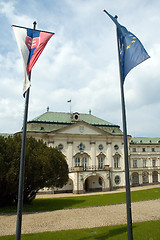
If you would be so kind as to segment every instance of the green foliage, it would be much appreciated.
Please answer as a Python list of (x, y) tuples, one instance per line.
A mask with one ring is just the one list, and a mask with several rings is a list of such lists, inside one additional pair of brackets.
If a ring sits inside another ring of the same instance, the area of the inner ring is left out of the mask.
[[(53, 152), (53, 149), (54, 148), (50, 148), (49, 154), (49, 158), (52, 160), (48, 162), (49, 164), (48, 169), (49, 167), (50, 171), (48, 171), (49, 179), (49, 181), (47, 182), (49, 186), (52, 185), (56, 186), (57, 187), (63, 187), (64, 183), (67, 183), (68, 179), (68, 167), (67, 162), (64, 162), (64, 156), (61, 151), (57, 148), (56, 147)], [(61, 179), (63, 179), (64, 182), (63, 183)], [(67, 171), (67, 175), (66, 173)]]
[[(68, 166), (66, 161), (64, 157), (61, 152), (57, 149), (48, 147), (44, 144), (42, 140), (37, 141), (37, 140), (31, 137), (27, 139), (26, 143), (25, 166), (24, 189), (24, 202), (29, 203), (35, 198), (36, 194), (41, 188), (46, 187), (50, 187), (55, 186), (61, 187), (68, 182)], [(6, 141), (3, 137), (0, 137), (0, 193), (0, 206), (6, 205), (10, 205), (17, 202), (18, 198), (18, 193), (19, 172), (21, 149), (21, 144), (22, 140), (20, 135), (15, 135), (12, 137), (8, 137)]]
[[(58, 240), (71, 240), (69, 239), (76, 240), (85, 240), (83, 239), (92, 240), (96, 239), (101, 240), (106, 240), (104, 239), (114, 240), (127, 240), (127, 225), (118, 225), (114, 226), (109, 226), (93, 228), (84, 229), (68, 230), (62, 231), (50, 232), (31, 234), (22, 234), (21, 240), (26, 240), (53, 240), (51, 239)], [(147, 222), (133, 223), (133, 239), (138, 240), (159, 240), (160, 232), (160, 221), (151, 221)], [(0, 240), (13, 240), (15, 239), (13, 235), (11, 236), (6, 236), (0, 237)]]

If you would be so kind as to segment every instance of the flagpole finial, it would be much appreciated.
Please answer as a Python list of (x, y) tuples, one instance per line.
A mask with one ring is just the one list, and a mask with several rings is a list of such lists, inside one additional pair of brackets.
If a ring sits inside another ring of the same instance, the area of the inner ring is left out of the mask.
[(36, 28), (37, 22), (35, 20), (33, 23), (34, 31)]

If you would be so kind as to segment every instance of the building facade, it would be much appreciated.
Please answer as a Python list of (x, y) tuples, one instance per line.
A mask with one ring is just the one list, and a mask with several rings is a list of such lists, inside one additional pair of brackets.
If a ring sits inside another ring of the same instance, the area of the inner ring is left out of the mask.
[[(47, 112), (27, 123), (27, 136), (31, 136), (37, 139), (42, 139), (48, 146), (57, 147), (61, 150), (67, 161), (69, 169), (69, 180), (66, 186), (61, 189), (54, 189), (54, 192), (64, 192), (83, 193), (89, 191), (107, 191), (116, 188), (125, 187), (125, 176), (124, 153), (123, 132), (121, 131), (119, 126), (108, 122), (94, 116), (89, 111), (89, 114), (72, 113), (52, 112), (47, 111)], [(153, 138), (149, 139), (145, 138), (133, 138), (128, 135), (129, 166), (130, 164), (130, 182), (132, 186), (151, 184), (160, 183), (160, 138)]]
[(130, 166), (131, 182), (133, 186), (139, 185), (152, 184), (160, 182), (160, 139), (158, 138), (132, 138), (130, 141)]

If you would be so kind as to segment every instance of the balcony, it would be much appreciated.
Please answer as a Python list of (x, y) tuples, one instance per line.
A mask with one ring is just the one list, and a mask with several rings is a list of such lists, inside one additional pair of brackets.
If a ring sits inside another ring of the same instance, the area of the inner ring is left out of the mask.
[(112, 168), (109, 167), (109, 165), (105, 165), (102, 167), (101, 167), (94, 165), (90, 165), (92, 166), (87, 166), (85, 167), (81, 166), (77, 166), (69, 168), (69, 172), (75, 172), (90, 171), (96, 171), (94, 170), (101, 171), (108, 171)]

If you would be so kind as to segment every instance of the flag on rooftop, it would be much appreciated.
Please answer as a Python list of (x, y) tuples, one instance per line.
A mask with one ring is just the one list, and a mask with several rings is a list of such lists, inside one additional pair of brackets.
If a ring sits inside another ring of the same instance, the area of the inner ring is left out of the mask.
[(113, 21), (116, 25), (117, 26), (118, 42), (119, 47), (120, 65), (121, 75), (123, 83), (127, 74), (128, 74), (130, 70), (150, 57), (143, 46), (139, 39), (133, 34), (130, 32), (123, 26), (119, 24), (116, 18), (111, 15), (105, 10), (104, 11)]
[(25, 93), (30, 86), (31, 84), (29, 78), (29, 72), (30, 74), (32, 68), (41, 54), (50, 38), (52, 37), (54, 33), (53, 33), (26, 28), (13, 25), (13, 28), (17, 42), (18, 47), (22, 58), (23, 59), (24, 69), (24, 77), (23, 94)]
[(71, 102), (71, 99), (67, 101), (68, 103)]

